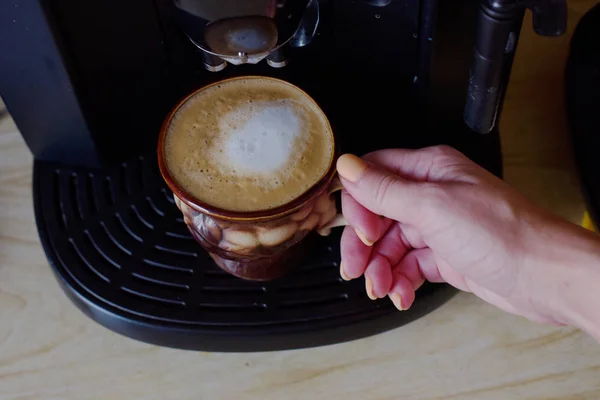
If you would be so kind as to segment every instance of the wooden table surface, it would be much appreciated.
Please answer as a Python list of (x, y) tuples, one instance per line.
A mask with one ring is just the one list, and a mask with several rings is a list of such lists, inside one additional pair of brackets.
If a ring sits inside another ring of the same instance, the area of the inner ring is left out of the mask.
[[(436, 311), (404, 327), (372, 337), (343, 344), (305, 350), (251, 354), (222, 354), (182, 351), (157, 347), (128, 339), (101, 327), (78, 311), (59, 289), (41, 249), (34, 223), (31, 193), (32, 158), (12, 122), (6, 117), (0, 124), (0, 399), (290, 399), (441, 399), (600, 399), (600, 345), (576, 329), (542, 326), (502, 312), (467, 294), (461, 294)], [(563, 70), (570, 35), (576, 22), (593, 3), (589, 0), (571, 0), (569, 8), (569, 36), (551, 39), (534, 36), (528, 16), (523, 32), (501, 123), (506, 179), (533, 200), (576, 222), (580, 221), (584, 209), (571, 156), (564, 114), (562, 90)]]

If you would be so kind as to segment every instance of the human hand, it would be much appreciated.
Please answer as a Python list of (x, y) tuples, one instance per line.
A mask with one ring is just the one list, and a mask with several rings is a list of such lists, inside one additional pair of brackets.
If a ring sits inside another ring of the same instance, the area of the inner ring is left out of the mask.
[[(415, 298), (415, 290), (426, 280), (432, 282), (446, 282), (459, 289), (470, 292), (503, 310), (541, 322), (560, 324), (578, 322), (582, 328), (585, 311), (573, 311), (574, 303), (581, 303), (575, 297), (568, 302), (562, 285), (571, 278), (562, 265), (583, 261), (581, 254), (600, 248), (596, 237), (537, 208), (503, 182), (455, 150), (444, 145), (417, 150), (392, 149), (373, 152), (360, 159), (351, 155), (340, 156), (337, 166), (345, 190), (341, 193), (343, 213), (350, 225), (345, 228), (341, 241), (342, 262), (339, 270), (344, 279), (354, 279), (364, 274), (368, 296), (373, 299), (389, 296), (398, 309), (409, 309)], [(575, 255), (573, 248), (583, 250)]]

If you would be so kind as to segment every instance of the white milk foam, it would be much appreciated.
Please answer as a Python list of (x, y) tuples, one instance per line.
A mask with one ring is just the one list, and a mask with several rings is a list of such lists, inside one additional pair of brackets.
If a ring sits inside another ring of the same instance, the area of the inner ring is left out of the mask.
[(292, 107), (276, 102), (264, 102), (264, 103), (233, 110), (223, 117), (219, 124), (219, 130), (229, 134), (221, 136), (225, 142), (221, 144), (225, 148), (224, 152), (215, 153), (217, 163), (223, 166), (231, 166), (231, 170), (237, 171), (237, 175), (265, 174), (270, 175), (277, 173), (289, 162), (294, 151), (302, 151), (303, 149), (296, 148), (296, 140), (301, 133), (302, 125), (301, 120)]

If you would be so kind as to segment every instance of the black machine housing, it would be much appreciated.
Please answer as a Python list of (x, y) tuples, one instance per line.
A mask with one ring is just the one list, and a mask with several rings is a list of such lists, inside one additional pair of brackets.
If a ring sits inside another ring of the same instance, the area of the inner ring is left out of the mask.
[[(501, 175), (500, 145), (496, 127), (525, 9), (532, 9), (537, 33), (555, 35), (564, 32), (565, 0), (514, 1), (496, 0), (319, 0), (319, 22), (315, 36), (304, 46), (282, 46), (280, 55), (287, 65), (262, 62), (206, 70), (211, 59), (185, 35), (172, 0), (27, 0), (0, 3), (0, 93), (36, 160), (34, 190), (37, 223), (44, 248), (64, 289), (85, 313), (110, 328), (136, 338), (163, 345), (225, 351), (265, 350), (316, 345), (351, 339), (398, 326), (430, 311), (450, 298), (447, 286), (426, 285), (411, 312), (397, 315), (385, 299), (373, 303), (364, 296), (361, 282), (342, 282), (337, 274), (338, 236), (316, 243), (318, 249), (297, 274), (280, 282), (258, 286), (225, 279), (189, 239), (153, 164), (157, 136), (164, 117), (180, 98), (207, 83), (238, 75), (266, 75), (288, 80), (312, 95), (329, 117), (341, 150), (360, 154), (387, 147), (420, 147), (443, 143), (454, 146), (497, 175)], [(180, 282), (186, 295), (175, 294), (169, 274), (145, 282), (163, 282), (161, 289), (136, 289), (128, 283), (131, 275), (147, 273), (139, 268), (158, 247), (172, 249), (161, 265), (188, 265), (195, 283)], [(256, 298), (244, 298), (244, 293), (267, 297), (259, 302), (267, 312), (254, 317), (243, 309), (195, 308), (205, 292), (214, 294), (220, 287), (224, 297), (213, 297), (213, 303), (229, 303), (234, 290), (241, 302), (257, 304)], [(134, 208), (148, 234), (116, 233), (107, 221), (117, 217), (127, 226), (127, 210)], [(304, 281), (302, 300), (314, 295), (316, 307), (286, 309), (292, 289)], [(154, 217), (143, 219), (140, 203), (152, 203)], [(325, 294), (334, 292), (347, 302), (328, 304)], [(101, 227), (109, 237), (104, 244), (95, 231)], [(320, 286), (325, 276), (332, 282), (327, 292)], [(101, 250), (105, 245), (120, 247), (114, 254)], [(172, 228), (181, 232), (165, 238), (162, 232)], [(107, 262), (118, 268), (103, 272), (100, 266)], [(85, 240), (92, 255), (80, 250)], [(183, 261), (183, 253), (195, 255)], [(94, 281), (99, 275), (106, 285)], [(324, 270), (315, 274), (315, 265)]]
[[(381, 1), (349, 0), (320, 0), (320, 21), (317, 35), (308, 46), (288, 49), (289, 66), (275, 70), (264, 63), (229, 67), (220, 72), (210, 73), (204, 69), (202, 55), (188, 39), (179, 25), (171, 0), (90, 1), (62, 0), (37, 0), (3, 3), (0, 15), (2, 52), (0, 67), (0, 92), (36, 159), (94, 166), (116, 159), (121, 159), (153, 145), (162, 119), (179, 98), (208, 82), (242, 74), (261, 74), (279, 77), (297, 84), (314, 96), (326, 111), (336, 128), (338, 139), (352, 150), (367, 150), (387, 145), (408, 145), (402, 141), (416, 142), (442, 118), (454, 121), (456, 126), (444, 124), (442, 139), (450, 140), (451, 130), (465, 131), (461, 118), (465, 110), (466, 119), (475, 130), (489, 132), (493, 127), (507, 80), (525, 6), (531, 6), (543, 19), (541, 34), (556, 34), (564, 30), (564, 1), (540, 0), (535, 4), (519, 4), (514, 0), (493, 1), (405, 0)], [(369, 132), (369, 140), (355, 136), (354, 132)], [(472, 135), (463, 140), (476, 142), (480, 139)], [(486, 92), (494, 92), (491, 100)]]
[[(533, 8), (537, 32), (548, 35), (563, 33), (566, 12), (564, 0), (515, 1), (470, 0), (459, 2), (444, 0), (319, 0), (320, 18), (317, 35), (309, 45), (289, 50), (290, 64), (280, 70), (261, 64), (230, 67), (220, 72), (210, 73), (204, 69), (201, 53), (187, 38), (179, 25), (172, 0), (89, 1), (61, 0), (3, 2), (0, 17), (3, 54), (0, 66), (0, 92), (36, 159), (96, 166), (107, 160), (121, 159), (148, 146), (152, 147), (162, 119), (179, 98), (208, 82), (243, 74), (261, 74), (279, 77), (297, 84), (310, 93), (323, 107), (337, 128), (338, 140), (349, 145), (348, 151), (394, 145), (394, 138), (424, 137), (423, 131), (434, 128), (426, 122), (447, 118), (456, 122), (456, 129), (464, 131), (459, 117), (464, 113), (468, 125), (481, 132), (492, 131), (507, 81), (525, 7)], [(355, 136), (354, 132), (369, 132), (369, 140)], [(380, 142), (372, 137), (391, 138), (391, 142)]]

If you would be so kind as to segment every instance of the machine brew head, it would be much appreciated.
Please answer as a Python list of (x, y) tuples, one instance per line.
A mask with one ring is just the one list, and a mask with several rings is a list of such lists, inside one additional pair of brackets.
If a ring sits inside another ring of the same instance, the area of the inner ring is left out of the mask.
[(286, 62), (283, 52), (284, 46), (300, 47), (308, 45), (316, 33), (319, 21), (319, 7), (318, 0), (173, 0), (179, 23), (187, 36), (203, 53), (206, 69), (210, 71), (220, 71), (225, 67), (227, 62), (235, 65), (246, 64), (255, 64), (265, 59), (270, 66), (277, 68), (285, 66)]

